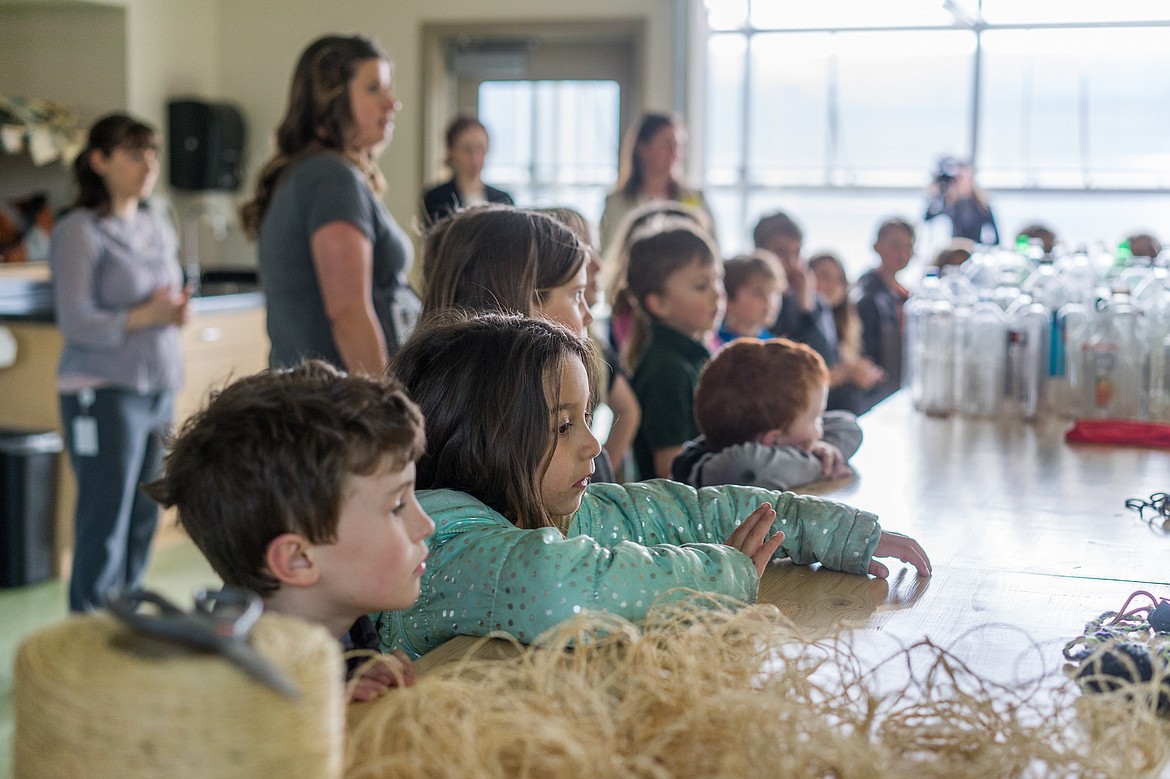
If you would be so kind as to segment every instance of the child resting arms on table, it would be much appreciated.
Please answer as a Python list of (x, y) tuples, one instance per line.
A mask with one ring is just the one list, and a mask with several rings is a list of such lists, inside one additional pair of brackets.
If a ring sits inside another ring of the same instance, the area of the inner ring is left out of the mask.
[(682, 587), (724, 594), (749, 602), (757, 596), (759, 576), (773, 556), (787, 556), (800, 565), (818, 562), (831, 569), (886, 577), (888, 569), (873, 557), (890, 556), (912, 563), (921, 575), (930, 575), (930, 563), (920, 546), (909, 537), (880, 530), (875, 515), (820, 498), (746, 487), (693, 488), (664, 479), (627, 485), (589, 484), (599, 444), (590, 430), (593, 348), (589, 341), (551, 322), (516, 315), (485, 313), (436, 319), (415, 333), (394, 358), (390, 367), (427, 417), (428, 447), (418, 466), (419, 502), (438, 524), (419, 602), (404, 612), (385, 612), (376, 619), (384, 650), (401, 649), (416, 657), (457, 636), (504, 631), (527, 643), (565, 619), (589, 608), (639, 620), (666, 591)]
[(847, 411), (826, 411), (831, 376), (822, 357), (809, 346), (786, 339), (739, 338), (721, 349), (701, 372), (695, 397), (695, 419), (703, 435), (688, 443), (672, 463), (672, 477), (697, 488), (727, 484), (738, 484), (785, 490), (827, 479), (841, 478), (853, 473), (847, 463), (859, 447), (863, 436), (855, 415)]
[[(380, 610), (406, 608), (416, 601), (434, 524), (414, 497), (415, 462), (424, 450), (423, 417), (397, 384), (387, 378), (344, 374), (322, 361), (310, 361), (288, 370), (268, 370), (230, 384), (185, 423), (165, 460), (165, 475), (145, 489), (165, 507), (177, 507), (178, 521), (226, 584), (248, 588), (263, 597), (265, 609), (322, 624), (349, 649), (378, 649), (378, 637), (367, 615)], [(371, 664), (354, 687), (353, 700), (370, 700), (398, 682), (386, 663)], [(416, 674), (407, 656), (396, 653), (402, 683), (413, 683)], [(350, 662), (350, 673), (366, 663), (360, 658)]]

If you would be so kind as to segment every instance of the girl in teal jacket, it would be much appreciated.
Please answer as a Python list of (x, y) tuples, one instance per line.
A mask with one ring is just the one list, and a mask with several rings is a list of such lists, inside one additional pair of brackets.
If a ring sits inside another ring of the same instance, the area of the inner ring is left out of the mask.
[(416, 657), (455, 636), (504, 631), (527, 643), (545, 630), (584, 610), (601, 610), (639, 621), (656, 600), (681, 587), (755, 601), (760, 573), (774, 556), (857, 574), (889, 575), (887, 568), (873, 557), (891, 556), (912, 563), (921, 575), (929, 575), (930, 564), (920, 546), (908, 537), (881, 530), (875, 515), (825, 499), (748, 487), (714, 487), (697, 490), (665, 479), (629, 485), (588, 484), (600, 446), (590, 431), (592, 348), (588, 341), (553, 323), (508, 314), (451, 315), (427, 324), (396, 355), (391, 367), (426, 417), (427, 453), (418, 465), (419, 502), (436, 523), (420, 599), (406, 612), (383, 612), (377, 619), (383, 651), (401, 649)]

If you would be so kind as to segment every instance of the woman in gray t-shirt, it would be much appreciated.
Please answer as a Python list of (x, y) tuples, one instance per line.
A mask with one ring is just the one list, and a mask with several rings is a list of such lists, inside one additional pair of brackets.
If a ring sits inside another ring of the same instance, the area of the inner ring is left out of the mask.
[(296, 64), (288, 109), (277, 130), (277, 153), (261, 171), (254, 198), (241, 210), (245, 228), (258, 239), (261, 284), (265, 292), (272, 365), (289, 366), (310, 358), (321, 358), (349, 371), (381, 373), (390, 355), (412, 330), (421, 307), (404, 274), (412, 259), (411, 243), (380, 200), (385, 183), (375, 164), (376, 154), (391, 140), (398, 104), (391, 83), (391, 63), (374, 42), (361, 36), (326, 36), (310, 44)]

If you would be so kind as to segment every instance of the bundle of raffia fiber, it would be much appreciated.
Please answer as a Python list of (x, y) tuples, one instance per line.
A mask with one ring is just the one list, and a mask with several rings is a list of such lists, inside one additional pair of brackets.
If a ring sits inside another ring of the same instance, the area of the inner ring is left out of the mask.
[(280, 615), (264, 614), (248, 636), (253, 647), (293, 681), (302, 695), (296, 703), (252, 679), (221, 656), (196, 652), (175, 644), (138, 635), (106, 613), (70, 617), (31, 636), (20, 647), (15, 664), (13, 697), (15, 718), (14, 754), (16, 779), (115, 777), (122, 779), (172, 779), (176, 777), (280, 777), (284, 779), (327, 779), (340, 776), (343, 765), (344, 707), (341, 657), (337, 641), (323, 628)]
[(466, 659), (434, 670), (410, 688), (391, 692), (354, 716), (347, 751), (347, 779), (383, 777), (832, 777), (842, 779), (1037, 777), (1154, 777), (1170, 753), (1170, 732), (1139, 693), (1083, 696), (1060, 671), (1029, 682), (995, 683), (981, 678), (945, 648), (925, 641), (876, 659), (846, 638), (806, 642), (772, 605), (726, 610), (705, 602), (656, 608), (641, 629), (611, 615), (589, 614), (570, 621), (507, 661)]

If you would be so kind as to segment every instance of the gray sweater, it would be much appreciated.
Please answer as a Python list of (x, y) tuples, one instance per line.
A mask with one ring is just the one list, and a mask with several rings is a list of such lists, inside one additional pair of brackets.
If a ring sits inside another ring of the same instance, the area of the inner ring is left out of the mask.
[(88, 208), (75, 208), (57, 222), (52, 234), (50, 254), (57, 324), (64, 339), (58, 374), (62, 391), (76, 391), (83, 387), (113, 387), (144, 393), (178, 389), (182, 385), (183, 363), (179, 327), (173, 325), (126, 330), (130, 309), (147, 301), (158, 288), (168, 286), (178, 290), (182, 284), (175, 233), (165, 215), (144, 205), (128, 217), (100, 216)]
[[(672, 477), (696, 488), (730, 484), (754, 486), (777, 490), (786, 490), (822, 480), (822, 463), (814, 454), (795, 446), (772, 446), (751, 442), (733, 445), (716, 452), (710, 451), (701, 437), (687, 443), (672, 464)], [(857, 452), (862, 440), (862, 432), (854, 415), (844, 411), (828, 411), (823, 416), (824, 432), (823, 441), (838, 447), (847, 461)]]

